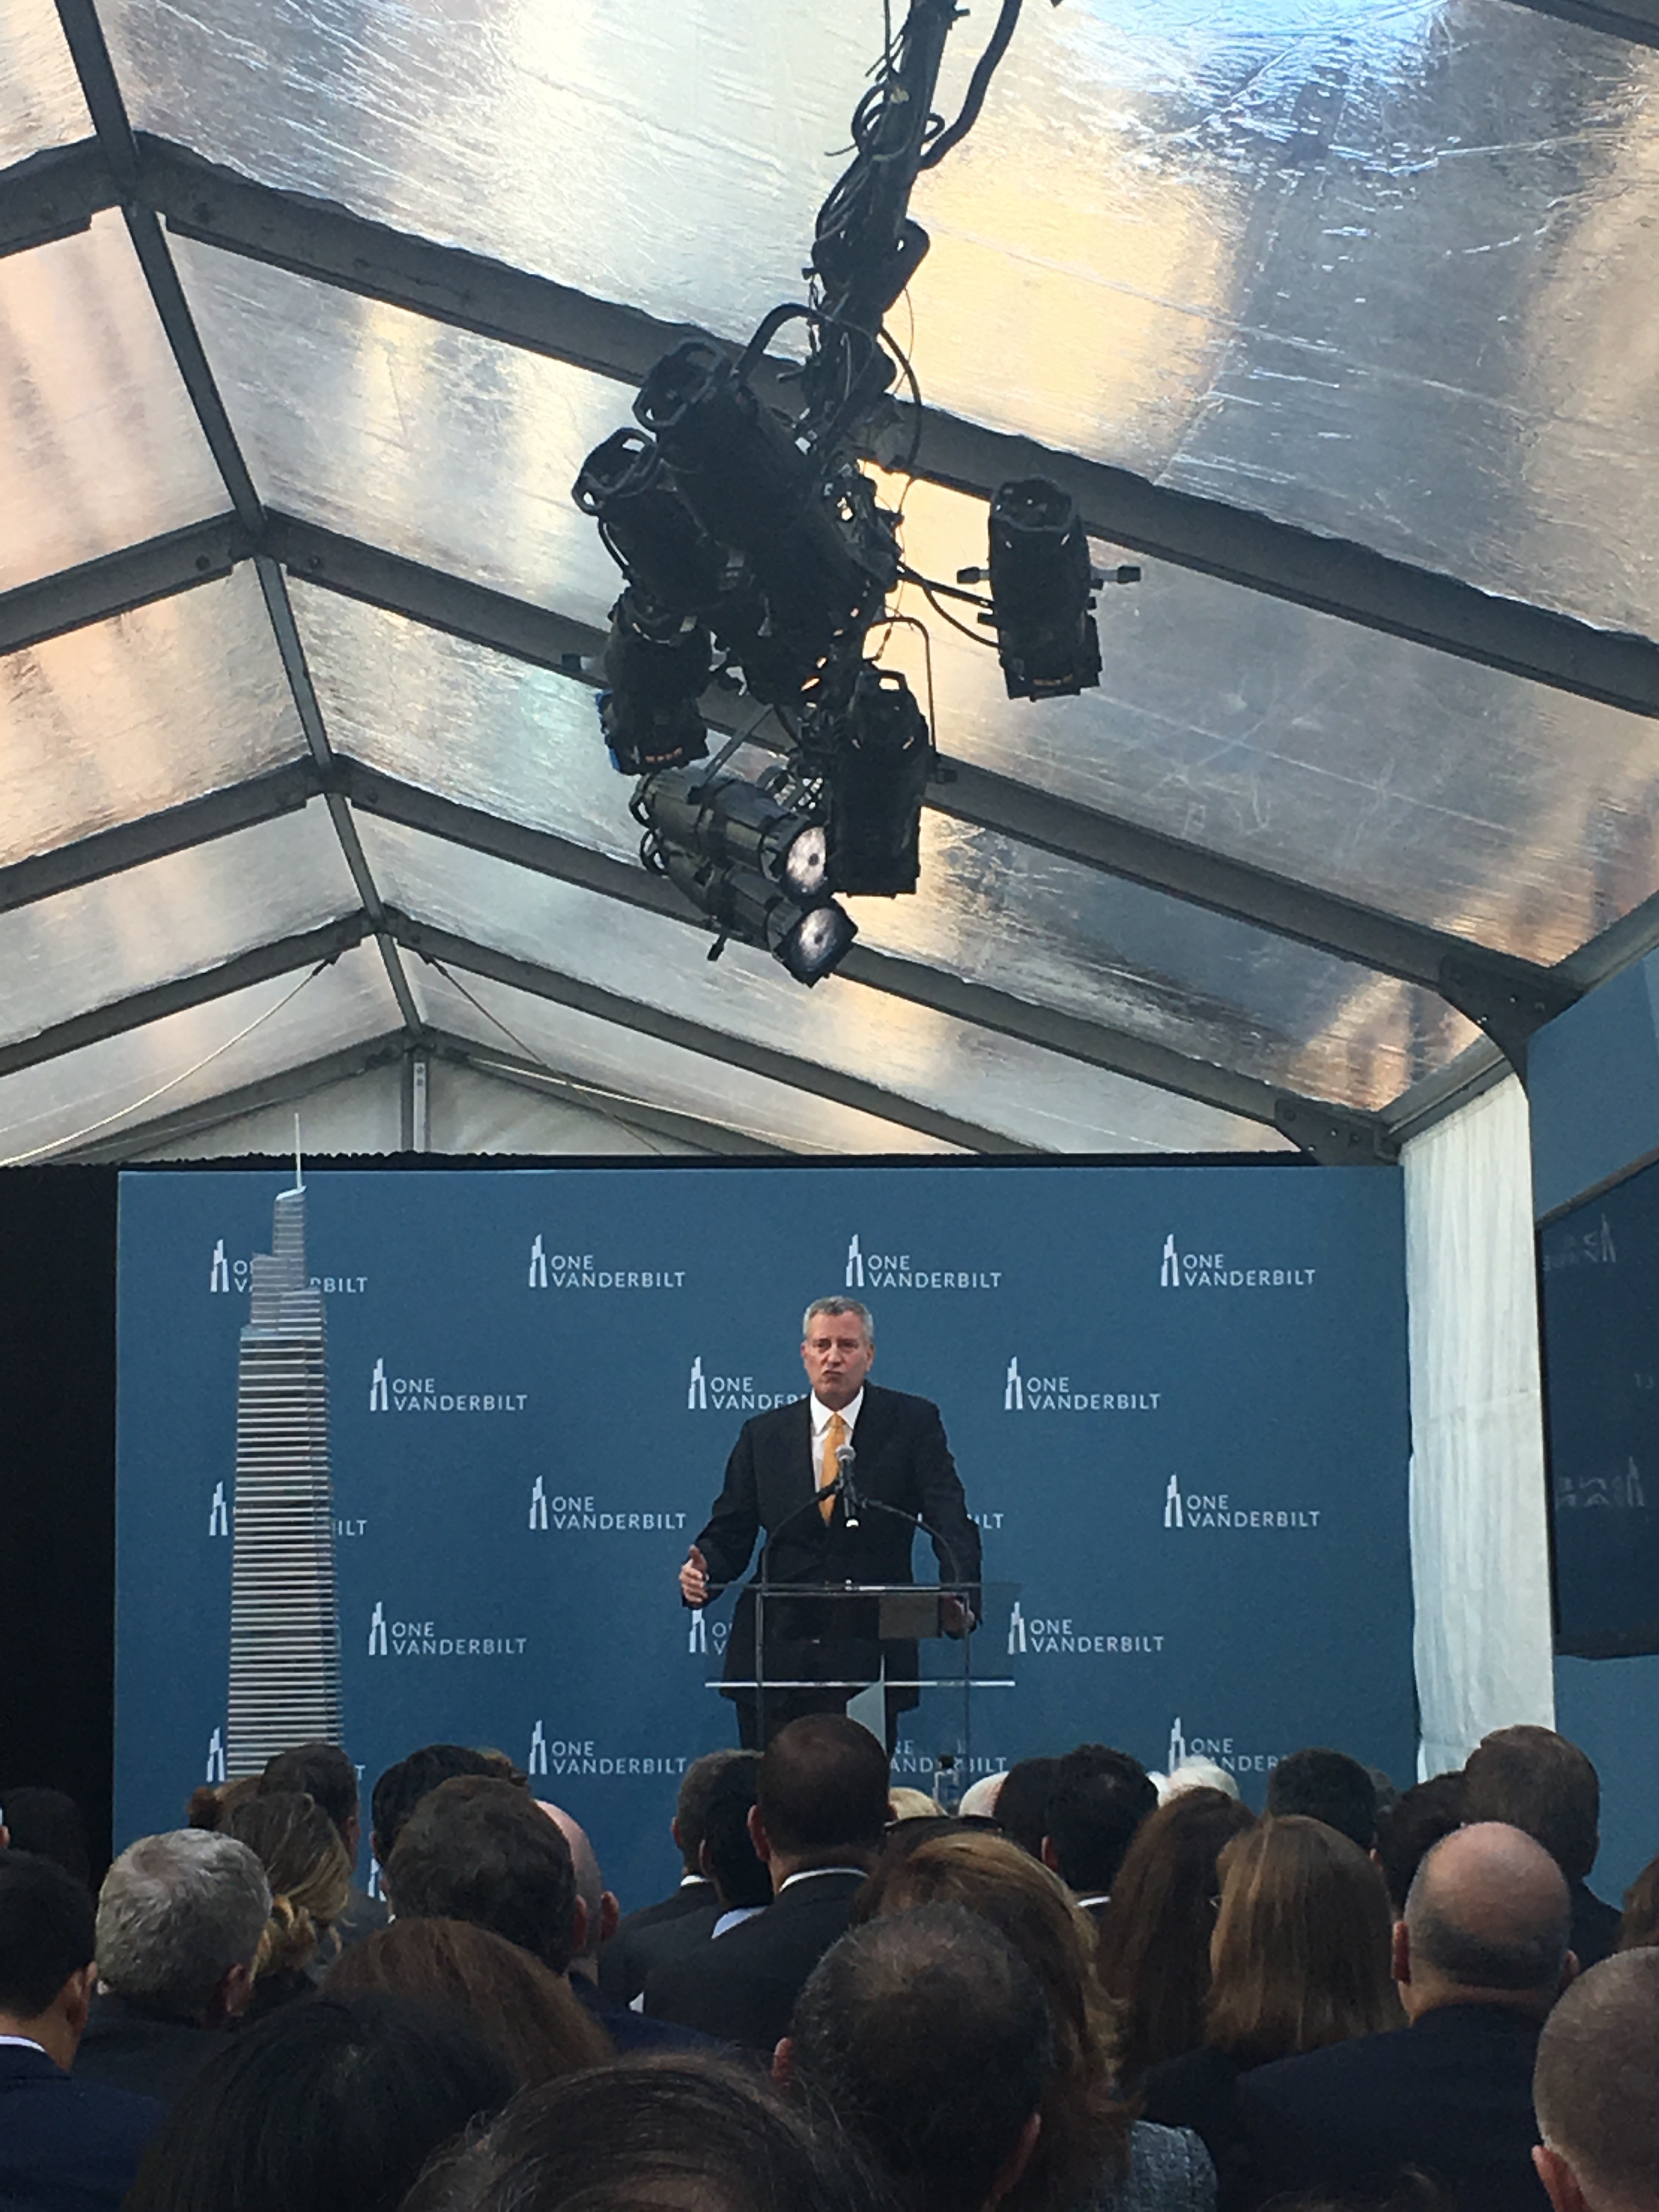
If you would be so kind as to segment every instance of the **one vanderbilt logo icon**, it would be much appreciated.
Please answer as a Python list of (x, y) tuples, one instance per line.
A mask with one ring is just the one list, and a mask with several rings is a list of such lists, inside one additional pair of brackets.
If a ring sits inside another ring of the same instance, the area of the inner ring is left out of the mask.
[(1182, 1733), (1181, 1717), (1177, 1717), (1173, 1720), (1167, 1749), (1166, 1771), (1172, 1772), (1188, 1757), (1188, 1747)]
[(222, 1729), (216, 1726), (210, 1735), (206, 1759), (205, 1780), (209, 1784), (223, 1784), (227, 1778)]
[(1182, 1528), (1184, 1524), (1182, 1501), (1177, 1475), (1172, 1474), (1165, 1494), (1164, 1525), (1166, 1528)]
[(859, 1236), (855, 1233), (849, 1241), (845, 1273), (845, 1288), (861, 1288), (865, 1286), (865, 1267)]
[(548, 1286), (547, 1267), (543, 1237), (538, 1233), (535, 1237), (531, 1249), (528, 1276), (528, 1286), (533, 1289), (544, 1289)]
[(382, 1601), (377, 1601), (374, 1608), (369, 1628), (368, 1644), (368, 1656), (388, 1656), (387, 1629)]
[(1017, 1599), (1012, 1607), (1007, 1633), (1007, 1651), (1010, 1656), (1026, 1654), (1028, 1648), (1027, 1627), (1020, 1602)]
[(1160, 1287), (1179, 1287), (1181, 1283), (1180, 1260), (1173, 1232), (1165, 1238), (1163, 1250), (1160, 1279)]
[(532, 1776), (548, 1774), (548, 1759), (546, 1741), (542, 1721), (538, 1718), (533, 1724), (527, 1762), (527, 1772)]
[(549, 1526), (547, 1501), (543, 1477), (538, 1475), (533, 1484), (530, 1504), (528, 1526), (532, 1530), (546, 1531)]
[(1017, 1356), (1013, 1356), (1009, 1360), (1005, 1383), (1005, 1411), (1024, 1410), (1024, 1384), (1020, 1375)]
[(706, 1654), (708, 1650), (707, 1626), (702, 1608), (696, 1608), (691, 1613), (687, 1649), (691, 1655)]
[(221, 1481), (215, 1487), (210, 1508), (209, 1533), (211, 1537), (228, 1536), (229, 1533), (228, 1516), (224, 1483)]
[(708, 1403), (707, 1387), (701, 1355), (695, 1356), (690, 1371), (687, 1402), (688, 1410), (706, 1410)]
[(210, 1288), (210, 1293), (228, 1293), (231, 1288), (229, 1270), (225, 1250), (224, 1240), (221, 1238), (216, 1243), (211, 1262)]
[(389, 1406), (388, 1387), (384, 1358), (376, 1358), (372, 1375), (369, 1398), (369, 1410), (373, 1412), (387, 1412)]

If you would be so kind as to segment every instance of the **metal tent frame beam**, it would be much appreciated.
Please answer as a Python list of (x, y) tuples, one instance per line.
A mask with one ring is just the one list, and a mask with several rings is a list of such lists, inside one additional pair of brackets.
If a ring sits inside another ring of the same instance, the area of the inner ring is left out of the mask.
[(1659, 0), (1623, 0), (1617, 7), (1595, 4), (1595, 0), (1515, 0), (1515, 3), (1536, 12), (1578, 25), (1631, 43), (1659, 48)]
[[(1132, 472), (925, 408), (916, 472), (929, 480), (982, 498), (1008, 477), (1047, 474), (1072, 492), (1091, 533), (1130, 549), (1494, 668), (1646, 715), (1659, 715), (1659, 644), (1482, 591), (1450, 576), (1222, 502), (1158, 486)], [(131, 193), (130, 208), (181, 234), (627, 384), (637, 383), (659, 355), (688, 337), (709, 334), (576, 291), (485, 257), (404, 234), (319, 198), (256, 183), (167, 141), (105, 125), (107, 100), (93, 106), (112, 168), (107, 199)], [(78, 147), (58, 155), (60, 191), (25, 163), (0, 193), (0, 240), (59, 236), (92, 193)], [(65, 20), (92, 13), (88, 0), (58, 0)], [(1603, 10), (1574, 11), (1565, 1), (1554, 11), (1580, 20)], [(1642, 11), (1620, 19), (1644, 26), (1649, 0), (1638, 0)], [(776, 376), (787, 364), (770, 362), (761, 374)]]

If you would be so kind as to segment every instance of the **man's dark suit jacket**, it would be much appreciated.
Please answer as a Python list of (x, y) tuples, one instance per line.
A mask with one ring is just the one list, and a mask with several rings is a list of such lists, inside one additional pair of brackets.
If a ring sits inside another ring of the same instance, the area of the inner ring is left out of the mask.
[(718, 2048), (711, 2039), (686, 2027), (652, 2018), (643, 2013), (607, 2003), (593, 1982), (580, 1973), (568, 1974), (568, 1984), (583, 2009), (609, 2034), (619, 2056), (657, 2055), (692, 2051), (713, 2051)]
[(1529, 2154), (1537, 2139), (1530, 2081), (1542, 2021), (1505, 2005), (1474, 2003), (1437, 2008), (1407, 2027), (1362, 2038), (1252, 2069), (1239, 2079), (1238, 2106), (1249, 2179), (1249, 2200), (1258, 2206), (1281, 2194), (1313, 2191), (1345, 2199), (1380, 2199), (1406, 2165), (1420, 2169), (1451, 2192), (1460, 2212), (1550, 2212)]
[(672, 1896), (623, 1917), (611, 1942), (603, 1947), (599, 1959), (599, 1990), (612, 2005), (626, 2006), (644, 1986), (649, 1968), (658, 1961), (663, 1932), (674, 1930), (684, 1917), (711, 1908), (716, 1901), (714, 1883), (702, 1877), (684, 1881)]
[(102, 1991), (93, 2000), (88, 2023), (76, 2057), (74, 2079), (153, 2097), (169, 2107), (210, 2057), (228, 2047), (225, 2031), (181, 2021), (152, 2018), (118, 1995)]
[(865, 1878), (856, 1870), (830, 1869), (804, 1875), (781, 1891), (769, 1906), (714, 1941), (666, 1964), (646, 1985), (646, 2006), (653, 2015), (686, 2024), (724, 2040), (769, 2053), (788, 2027), (796, 1998), (820, 1958), (848, 1929), (852, 1899)]
[[(810, 1398), (752, 1418), (740, 1432), (709, 1521), (694, 1541), (705, 1556), (711, 1587), (717, 1591), (743, 1574), (761, 1529), (775, 1539), (761, 1557), (769, 1582), (784, 1583), (910, 1583), (914, 1529), (890, 1513), (867, 1507), (856, 1530), (847, 1528), (844, 1502), (837, 1498), (827, 1526), (816, 1509)], [(863, 1497), (919, 1516), (940, 1534), (933, 1543), (942, 1579), (978, 1585), (981, 1570), (981, 1533), (969, 1514), (937, 1406), (923, 1399), (866, 1382), (853, 1437), (857, 1488)], [(823, 1630), (797, 1603), (793, 1624), (780, 1619), (781, 1603), (768, 1607), (769, 1675), (792, 1671), (873, 1680), (881, 1656), (872, 1639), (857, 1646), (830, 1645), (813, 1655), (805, 1644)], [(754, 1584), (740, 1595), (726, 1654), (724, 1678), (727, 1685), (754, 1678)], [(917, 1668), (915, 1644), (890, 1642), (884, 1647), (889, 1679), (914, 1679)], [(889, 1693), (895, 1709), (915, 1705), (917, 1692)]]
[(1571, 1945), (1582, 1972), (1603, 1960), (1617, 1949), (1621, 1929), (1621, 1913), (1599, 1899), (1582, 1881), (1571, 1885)]
[(163, 2118), (162, 2105), (149, 2098), (74, 2080), (37, 2047), (0, 2045), (0, 2203), (9, 2212), (116, 2212), (134, 2181), (142, 2152)]

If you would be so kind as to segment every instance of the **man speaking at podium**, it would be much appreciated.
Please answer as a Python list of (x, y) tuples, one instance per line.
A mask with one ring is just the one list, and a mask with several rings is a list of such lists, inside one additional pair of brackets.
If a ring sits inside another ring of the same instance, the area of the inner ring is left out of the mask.
[[(970, 1586), (975, 1612), (981, 1571), (981, 1534), (969, 1511), (936, 1405), (866, 1382), (875, 1353), (870, 1312), (854, 1299), (828, 1296), (806, 1309), (801, 1351), (811, 1395), (747, 1421), (729, 1460), (723, 1489), (678, 1575), (684, 1602), (700, 1607), (744, 1571), (759, 1529), (767, 1531), (756, 1577), (739, 1595), (726, 1648), (723, 1693), (737, 1704), (742, 1746), (763, 1749), (756, 1692), (731, 1686), (756, 1680), (755, 1584), (910, 1584), (915, 1516), (930, 1532), (942, 1580)], [(766, 1679), (855, 1686), (766, 1691), (763, 1702), (765, 1739), (802, 1713), (844, 1711), (849, 1697), (884, 1669), (890, 1683), (914, 1681), (920, 1670), (915, 1641), (877, 1639), (874, 1600), (866, 1607), (790, 1597), (766, 1601)], [(885, 1729), (891, 1753), (898, 1713), (919, 1703), (915, 1688), (888, 1687)], [(969, 1626), (962, 1607), (946, 1600), (946, 1625), (958, 1633)]]

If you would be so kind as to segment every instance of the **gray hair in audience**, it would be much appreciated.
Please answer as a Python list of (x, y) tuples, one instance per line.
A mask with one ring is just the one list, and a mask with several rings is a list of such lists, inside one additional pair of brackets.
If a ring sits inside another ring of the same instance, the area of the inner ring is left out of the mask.
[(270, 1911), (270, 1892), (260, 1860), (248, 1846), (228, 1836), (188, 1828), (140, 1838), (117, 1858), (103, 1883), (96, 1911), (96, 1954), (100, 1980), (116, 1993), (152, 2012), (186, 2021), (200, 2017), (230, 1967), (251, 1965)]
[(1659, 1951), (1646, 1948), (1618, 1954), (1580, 1976), (1553, 2008), (1540, 2035), (1534, 2079), (1534, 2106), (1543, 2142), (1570, 2165), (1593, 2212), (1659, 2204), (1659, 2099), (1653, 2086), (1659, 2078)]

